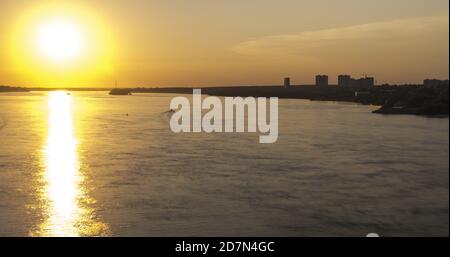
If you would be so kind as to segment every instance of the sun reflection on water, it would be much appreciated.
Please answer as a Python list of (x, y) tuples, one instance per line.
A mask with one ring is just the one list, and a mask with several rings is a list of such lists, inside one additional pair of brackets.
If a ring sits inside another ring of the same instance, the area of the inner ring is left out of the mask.
[(50, 92), (48, 103), (49, 111), (47, 144), (44, 148), (43, 155), (45, 166), (45, 171), (42, 178), (45, 182), (45, 188), (42, 192), (42, 199), (45, 203), (43, 207), (45, 217), (43, 223), (39, 225), (38, 231), (31, 233), (40, 236), (87, 236), (106, 235), (108, 229), (106, 225), (95, 220), (93, 209), (88, 207), (86, 203), (93, 202), (86, 194), (85, 190), (82, 185), (83, 177), (79, 169), (80, 164), (78, 159), (77, 144), (77, 140), (74, 135), (74, 127), (72, 117), (72, 96), (65, 92), (61, 91)]

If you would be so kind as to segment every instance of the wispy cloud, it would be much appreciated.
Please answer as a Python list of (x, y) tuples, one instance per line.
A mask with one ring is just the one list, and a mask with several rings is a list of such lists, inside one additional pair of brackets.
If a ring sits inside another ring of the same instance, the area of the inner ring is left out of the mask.
[(352, 52), (352, 47), (360, 49), (370, 45), (370, 50), (374, 50), (373, 45), (377, 43), (377, 50), (384, 50), (400, 42), (406, 47), (408, 47), (408, 41), (416, 40), (427, 41), (433, 44), (434, 38), (428, 38), (436, 36), (440, 40), (448, 38), (449, 21), (448, 16), (440, 16), (436, 17), (428, 17), (388, 21), (342, 27), (324, 29), (312, 31), (306, 31), (296, 34), (280, 35), (270, 36), (242, 42), (232, 47), (232, 50), (237, 53), (265, 58), (270, 57), (278, 58), (299, 57), (299, 56), (312, 58), (324, 52), (332, 53), (344, 48), (347, 54)]

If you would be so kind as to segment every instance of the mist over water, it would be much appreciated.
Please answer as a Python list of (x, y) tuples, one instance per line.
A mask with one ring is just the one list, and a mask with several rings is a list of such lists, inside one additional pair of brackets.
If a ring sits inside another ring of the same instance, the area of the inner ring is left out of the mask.
[[(385, 236), (448, 236), (449, 226), (449, 118), (431, 118), (415, 116), (384, 116), (370, 113), (377, 107), (345, 103), (279, 99), (279, 136), (276, 144), (258, 144), (258, 133), (172, 133), (169, 127), (169, 104), (173, 94), (136, 94), (132, 96), (110, 96), (105, 92), (76, 92), (63, 98), (70, 98), (71, 108), (57, 113), (71, 121), (59, 124), (52, 115), (49, 92), (0, 94), (0, 235), (68, 235), (181, 236), (363, 236), (372, 232)], [(72, 125), (71, 133), (57, 127)], [(64, 137), (69, 137), (70, 149), (64, 146)], [(48, 152), (49, 144), (55, 152)]]

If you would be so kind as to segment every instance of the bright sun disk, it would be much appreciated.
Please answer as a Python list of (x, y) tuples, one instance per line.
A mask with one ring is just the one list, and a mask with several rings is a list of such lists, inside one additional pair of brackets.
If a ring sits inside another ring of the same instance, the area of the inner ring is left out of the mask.
[(83, 47), (83, 40), (82, 35), (79, 28), (78, 28), (73, 24), (67, 22), (56, 21), (48, 23), (41, 26), (38, 32), (37, 40), (38, 46), (40, 53), (46, 57), (50, 58), (54, 60), (65, 60), (72, 59), (80, 55)]

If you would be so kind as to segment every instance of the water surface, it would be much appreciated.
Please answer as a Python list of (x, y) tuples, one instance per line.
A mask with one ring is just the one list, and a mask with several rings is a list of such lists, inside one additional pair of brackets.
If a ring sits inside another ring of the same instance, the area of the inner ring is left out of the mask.
[(0, 235), (25, 236), (239, 236), (362, 236), (372, 232), (387, 236), (448, 236), (449, 184), (449, 118), (442, 119), (413, 116), (384, 116), (369, 113), (377, 107), (343, 103), (280, 99), (279, 104), (279, 136), (277, 144), (258, 144), (258, 134), (173, 134), (169, 128), (169, 117), (165, 113), (174, 94), (138, 94), (131, 96), (110, 96), (105, 92), (76, 92), (69, 95), (63, 92), (0, 93)]

